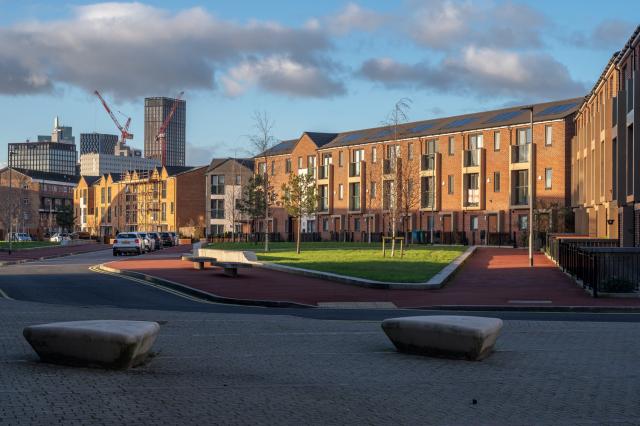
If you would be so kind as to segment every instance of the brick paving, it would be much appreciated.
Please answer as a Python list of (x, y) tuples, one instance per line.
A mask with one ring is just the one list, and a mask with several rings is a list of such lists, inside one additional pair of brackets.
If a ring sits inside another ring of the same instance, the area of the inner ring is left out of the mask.
[[(640, 413), (640, 382), (636, 377), (640, 330), (636, 323), (507, 321), (492, 356), (481, 362), (456, 361), (398, 354), (384, 335), (378, 321), (347, 321), (304, 319), (299, 317), (158, 311), (89, 307), (69, 307), (0, 300), (0, 425), (103, 424), (152, 425), (255, 424), (329, 425), (338, 424), (404, 425), (553, 425), (638, 424)], [(25, 325), (59, 321), (98, 319), (161, 320), (161, 331), (153, 349), (158, 355), (144, 366), (124, 372), (48, 365), (40, 362), (21, 334)]]
[(176, 282), (223, 297), (239, 299), (285, 301), (314, 305), (338, 302), (390, 302), (399, 307), (425, 307), (459, 305), (472, 306), (535, 306), (640, 307), (640, 299), (591, 298), (542, 254), (535, 254), (534, 269), (528, 267), (527, 251), (516, 249), (479, 248), (444, 288), (437, 290), (386, 290), (365, 288), (259, 268), (241, 270), (239, 278), (230, 278), (213, 269), (194, 271), (191, 263), (169, 258), (155, 259), (148, 257), (112, 262), (108, 266), (144, 273)]
[(35, 260), (45, 258), (63, 256), (71, 254), (92, 252), (94, 251), (105, 250), (111, 247), (111, 246), (103, 244), (86, 244), (67, 246), (56, 246), (14, 251), (10, 254), (5, 251), (0, 251), (0, 265), (5, 262), (24, 261)]

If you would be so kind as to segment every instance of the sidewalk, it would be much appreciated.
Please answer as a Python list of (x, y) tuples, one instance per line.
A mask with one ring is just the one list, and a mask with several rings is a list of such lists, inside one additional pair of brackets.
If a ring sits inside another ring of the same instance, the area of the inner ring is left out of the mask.
[(640, 307), (640, 298), (591, 298), (542, 254), (535, 254), (534, 268), (529, 268), (527, 252), (523, 250), (480, 248), (444, 288), (437, 290), (388, 290), (364, 288), (261, 268), (242, 269), (238, 278), (230, 278), (213, 269), (194, 270), (191, 263), (169, 258), (160, 259), (140, 258), (110, 262), (107, 266), (118, 269), (142, 273), (170, 281), (226, 298), (249, 300), (282, 301), (314, 305), (338, 304), (359, 302), (380, 303), (391, 303), (401, 308), (453, 306), (548, 307)]
[(51, 258), (96, 251), (103, 250), (110, 248), (110, 245), (89, 243), (87, 244), (68, 246), (58, 246), (38, 248), (26, 250), (20, 250), (14, 251), (10, 254), (4, 251), (0, 251), (0, 266), (9, 264), (18, 263), (46, 258)]

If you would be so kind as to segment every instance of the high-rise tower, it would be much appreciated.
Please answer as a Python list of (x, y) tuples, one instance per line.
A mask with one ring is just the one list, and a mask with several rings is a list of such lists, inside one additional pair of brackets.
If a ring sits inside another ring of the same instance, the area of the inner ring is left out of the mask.
[(185, 137), (186, 111), (186, 101), (163, 97), (145, 98), (144, 133), (144, 157), (151, 158), (161, 161), (163, 153), (162, 141), (157, 136), (165, 119), (170, 113), (174, 103), (177, 102), (177, 107), (174, 115), (169, 123), (165, 133), (165, 141), (166, 145), (165, 150), (165, 165), (170, 166), (185, 166), (185, 149), (186, 141)]

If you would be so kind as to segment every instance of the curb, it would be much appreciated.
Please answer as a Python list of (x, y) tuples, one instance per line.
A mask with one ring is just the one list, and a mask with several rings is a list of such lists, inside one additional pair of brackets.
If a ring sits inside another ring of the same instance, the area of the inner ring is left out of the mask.
[(272, 270), (327, 280), (361, 287), (379, 289), (398, 289), (421, 290), (432, 290), (442, 288), (447, 282), (476, 250), (478, 246), (471, 246), (426, 282), (418, 283), (394, 282), (385, 282), (349, 276), (327, 272), (306, 269), (272, 263), (262, 262), (254, 262), (257, 266)]
[(224, 304), (229, 304), (249, 306), (274, 307), (283, 308), (317, 308), (317, 306), (285, 301), (276, 301), (241, 299), (230, 298), (217, 295), (190, 287), (179, 283), (143, 273), (117, 269), (100, 263), (97, 268), (103, 271), (139, 279), (180, 292), (202, 299), (206, 301)]
[[(100, 251), (102, 250), (92, 250), (94, 251), (87, 251), (66, 253), (57, 255), (48, 256), (44, 256), (37, 258), (22, 259), (13, 261), (0, 261), (0, 267), (27, 263), (46, 260), (64, 257), (82, 254)], [(104, 250), (108, 250), (106, 247)]]
[(406, 308), (404, 309), (430, 310), (459, 311), (501, 311), (505, 312), (509, 311), (518, 312), (530, 312), (551, 313), (556, 312), (560, 313), (565, 312), (588, 313), (640, 313), (640, 307), (610, 307), (588, 306), (515, 306), (493, 305), (435, 305), (433, 306)]

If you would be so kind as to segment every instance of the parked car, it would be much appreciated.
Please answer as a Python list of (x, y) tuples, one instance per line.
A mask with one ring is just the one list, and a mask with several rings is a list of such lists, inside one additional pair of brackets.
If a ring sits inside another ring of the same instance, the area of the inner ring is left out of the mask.
[(117, 235), (112, 247), (114, 256), (124, 253), (131, 253), (140, 254), (144, 251), (143, 240), (137, 233), (131, 232), (129, 233), (121, 233)]
[(174, 232), (168, 232), (171, 236), (172, 234), (174, 245), (176, 245), (177, 247), (179, 240), (178, 242), (178, 237), (176, 233)]
[(158, 232), (149, 232), (148, 235), (155, 240), (155, 249), (158, 250), (162, 249), (162, 240)]
[(155, 250), (155, 240), (146, 233), (144, 232), (138, 232), (137, 234), (142, 238), (143, 246), (143, 250), (147, 252), (150, 252)]
[(33, 241), (30, 235), (26, 233), (12, 233), (11, 238), (12, 241), (23, 242)]
[(51, 242), (60, 243), (64, 240), (70, 240), (72, 239), (70, 234), (66, 233), (55, 233), (50, 237), (49, 241)]
[(168, 246), (170, 247), (175, 245), (174, 242), (173, 236), (168, 232), (160, 232), (160, 237), (162, 241), (162, 245), (164, 246)]

